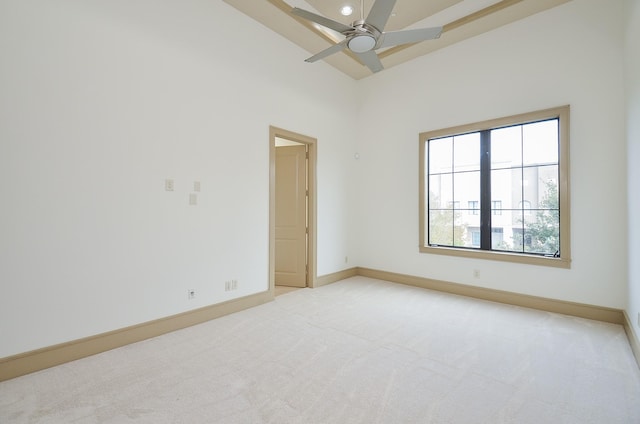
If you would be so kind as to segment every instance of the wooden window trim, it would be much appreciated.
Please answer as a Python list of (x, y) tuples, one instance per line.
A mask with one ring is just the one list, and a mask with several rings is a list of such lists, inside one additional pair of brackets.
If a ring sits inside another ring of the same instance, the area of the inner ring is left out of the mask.
[[(424, 132), (419, 134), (419, 249), (421, 253), (446, 255), (450, 256), (499, 261), (564, 268), (571, 268), (570, 195), (569, 177), (570, 173), (569, 148), (570, 107), (567, 105), (548, 109), (437, 130)], [(425, 239), (427, 219), (425, 211), (427, 206), (425, 176), (428, 170), (425, 162), (426, 144), (429, 139), (438, 138), (514, 125), (554, 118), (559, 118), (559, 172), (560, 238), (561, 248), (560, 257), (550, 257), (518, 253), (435, 246), (428, 246)]]

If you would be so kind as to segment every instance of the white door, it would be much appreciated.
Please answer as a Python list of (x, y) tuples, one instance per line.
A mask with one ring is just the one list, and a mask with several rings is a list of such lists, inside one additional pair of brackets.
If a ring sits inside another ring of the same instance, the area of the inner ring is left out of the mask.
[(301, 145), (276, 147), (275, 194), (275, 284), (280, 285), (298, 287), (307, 287), (307, 172), (306, 145)]

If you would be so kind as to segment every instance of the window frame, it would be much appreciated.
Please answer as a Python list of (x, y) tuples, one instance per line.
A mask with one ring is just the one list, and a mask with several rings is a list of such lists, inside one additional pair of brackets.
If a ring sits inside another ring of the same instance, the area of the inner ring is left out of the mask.
[[(419, 252), (424, 253), (490, 260), (565, 268), (570, 268), (571, 262), (569, 174), (569, 126), (570, 105), (558, 107), (500, 118), (425, 132), (419, 133)], [(560, 216), (560, 257), (554, 257), (516, 252), (494, 251), (456, 247), (434, 246), (429, 246), (426, 237), (426, 230), (428, 226), (426, 182), (428, 175), (428, 166), (426, 158), (427, 144), (430, 139), (440, 138), (516, 125), (525, 124), (550, 119), (558, 119), (559, 131), (559, 155), (558, 159), (559, 175), (558, 183)]]

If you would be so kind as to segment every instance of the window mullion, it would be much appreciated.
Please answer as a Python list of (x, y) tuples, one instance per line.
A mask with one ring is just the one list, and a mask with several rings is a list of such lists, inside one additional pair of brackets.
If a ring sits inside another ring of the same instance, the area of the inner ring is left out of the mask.
[(483, 250), (491, 250), (492, 244), (491, 221), (491, 168), (490, 145), (490, 130), (485, 130), (480, 133), (481, 138), (480, 143), (481, 144), (480, 151), (481, 156), (480, 161), (480, 230), (481, 240), (480, 248)]

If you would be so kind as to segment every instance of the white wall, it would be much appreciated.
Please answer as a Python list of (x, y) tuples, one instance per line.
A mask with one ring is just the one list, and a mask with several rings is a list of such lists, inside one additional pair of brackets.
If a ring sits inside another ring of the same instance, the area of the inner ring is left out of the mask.
[(640, 0), (627, 0), (626, 60), (627, 123), (628, 135), (627, 133), (628, 181), (629, 210), (628, 214), (629, 240), (629, 285), (627, 313), (636, 331), (636, 335), (640, 337), (640, 323), (638, 322), (640, 314), (640, 213), (640, 169), (638, 165), (640, 161)]
[[(273, 125), (318, 138), (318, 275), (323, 275), (355, 265), (548, 297), (620, 308), (625, 307), (632, 318), (640, 311), (640, 268), (625, 256), (627, 212), (627, 191), (630, 199), (629, 217), (639, 215), (638, 171), (630, 165), (627, 190), (626, 154), (631, 165), (640, 161), (638, 117), (638, 0), (627, 0), (634, 6), (627, 36), (628, 111), (626, 115), (623, 76), (623, 3), (577, 0), (355, 83), (324, 63), (305, 64), (308, 54), (220, 1), (125, 0), (0, 0), (0, 324), (0, 357), (108, 331), (265, 290), (268, 282), (268, 126)], [(572, 269), (566, 270), (418, 254), (418, 132), (545, 108), (571, 103)], [(630, 219), (629, 258), (639, 257), (639, 226)], [(194, 180), (202, 181), (198, 207), (187, 204)], [(239, 291), (225, 294), (224, 280), (238, 279)], [(176, 192), (164, 192), (164, 178), (175, 178)], [(193, 287), (198, 296), (189, 302), (185, 292)], [(473, 279), (473, 268), (481, 271), (481, 279)]]
[[(360, 217), (358, 235), (359, 266), (551, 298), (619, 308), (625, 308), (627, 292), (626, 219), (626, 158), (623, 68), (623, 2), (605, 2), (598, 0), (576, 0), (360, 81), (358, 89), (363, 98), (360, 118), (361, 130), (358, 146), (360, 154), (357, 206)], [(572, 266), (570, 270), (422, 254), (418, 252), (418, 133), (426, 131), (532, 111), (571, 104), (571, 194)], [(480, 279), (473, 278), (473, 269), (480, 269)]]
[[(344, 256), (349, 253), (348, 214), (355, 118), (353, 81), (322, 63), (311, 66), (302, 61), (309, 54), (220, 1), (174, 0), (1, 0), (0, 5), (0, 283), (0, 357), (108, 331), (268, 289), (268, 252), (269, 124), (318, 138), (318, 274), (345, 269)], [(195, 180), (202, 182), (197, 206), (188, 206), (188, 196)], [(224, 281), (238, 279), (238, 292), (224, 293)], [(175, 179), (175, 192), (164, 192), (164, 178)], [(186, 300), (189, 288), (197, 290), (196, 300)]]

